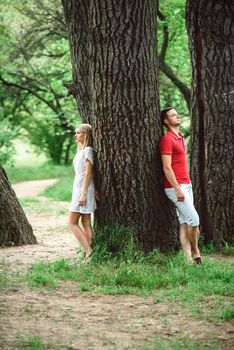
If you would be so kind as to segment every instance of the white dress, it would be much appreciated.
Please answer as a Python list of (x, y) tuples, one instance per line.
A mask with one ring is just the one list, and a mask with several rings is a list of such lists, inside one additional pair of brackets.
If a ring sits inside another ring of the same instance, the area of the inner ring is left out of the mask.
[(93, 166), (94, 157), (93, 152), (93, 147), (85, 147), (84, 149), (78, 152), (75, 156), (73, 161), (73, 165), (75, 173), (75, 176), (73, 184), (73, 188), (72, 199), (70, 209), (71, 212), (77, 212), (85, 214), (93, 213), (96, 208), (96, 203), (94, 195), (94, 187), (93, 178), (91, 178), (88, 188), (87, 197), (87, 202), (85, 206), (79, 206), (79, 200), (81, 196), (82, 192), (83, 184), (86, 168), (85, 163), (88, 158)]

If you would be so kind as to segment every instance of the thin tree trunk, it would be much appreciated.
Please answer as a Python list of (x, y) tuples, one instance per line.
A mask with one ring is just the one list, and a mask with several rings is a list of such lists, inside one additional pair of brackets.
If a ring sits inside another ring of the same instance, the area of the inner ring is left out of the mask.
[(71, 137), (67, 145), (66, 146), (65, 151), (64, 164), (67, 165), (69, 161), (70, 157), (70, 149), (72, 145), (73, 141), (74, 142), (72, 138), (73, 137)]
[(35, 244), (37, 243), (36, 238), (33, 233), (32, 228), (27, 219), (16, 197), (15, 193), (10, 184), (5, 173), (4, 169), (0, 166), (0, 224), (0, 245), (13, 245)]
[(166, 64), (164, 60), (162, 60), (159, 56), (159, 67), (162, 71), (171, 81), (179, 90), (183, 96), (187, 105), (188, 111), (190, 108), (191, 92), (189, 88), (187, 87), (185, 83), (184, 84), (180, 78), (174, 73), (171, 67), (167, 64)]
[(192, 178), (195, 189), (195, 200), (199, 210), (203, 230), (207, 241), (214, 240), (219, 248), (225, 242), (233, 241), (234, 225), (233, 215), (234, 211), (233, 202), (234, 193), (233, 176), (233, 162), (234, 158), (233, 145), (234, 75), (234, 4), (232, 0), (227, 1), (223, 0), (188, 0), (186, 16), (190, 47), (192, 67), (192, 101), (191, 105), (192, 121), (191, 154), (191, 170)]
[(181, 77), (177, 76), (173, 71), (173, 70), (166, 62), (166, 54), (169, 44), (169, 29), (167, 21), (166, 23), (166, 18), (162, 12), (157, 9), (158, 14), (158, 18), (162, 21), (163, 21), (163, 40), (162, 44), (161, 51), (158, 56), (159, 67), (163, 72), (172, 82), (180, 91), (182, 95), (183, 95), (187, 105), (188, 109), (190, 110), (191, 91), (181, 79)]
[[(163, 251), (177, 245), (176, 231), (177, 227), (175, 211), (166, 199), (161, 183), (162, 167), (157, 145), (162, 134), (162, 129), (159, 118), (158, 69), (156, 50), (156, 2), (152, 0), (144, 1), (93, 0), (89, 9), (90, 68), (89, 74), (93, 113), (92, 122), (94, 133), (95, 148), (97, 152), (97, 165), (99, 176), (100, 203), (96, 215), (96, 224), (100, 227), (114, 223), (126, 225), (133, 225), (137, 230), (138, 239), (147, 251), (159, 246)], [(63, 0), (63, 5), (68, 6), (74, 0)], [(72, 51), (78, 52), (73, 46)]]

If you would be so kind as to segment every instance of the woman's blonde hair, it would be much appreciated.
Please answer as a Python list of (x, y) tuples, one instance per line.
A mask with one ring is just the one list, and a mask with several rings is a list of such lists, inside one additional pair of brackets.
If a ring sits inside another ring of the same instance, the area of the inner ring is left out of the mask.
[(78, 145), (78, 149), (81, 150), (88, 146), (92, 147), (93, 145), (92, 128), (90, 124), (87, 124), (83, 123), (85, 124), (80, 124), (76, 125), (75, 130), (77, 130), (77, 129), (82, 133), (84, 134), (84, 143), (82, 145)]

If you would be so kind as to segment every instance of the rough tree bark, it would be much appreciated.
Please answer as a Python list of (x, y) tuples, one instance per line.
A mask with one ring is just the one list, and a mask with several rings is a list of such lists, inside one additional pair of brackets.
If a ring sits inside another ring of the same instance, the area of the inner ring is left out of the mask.
[(72, 78), (73, 80), (71, 84), (64, 84), (68, 89), (68, 95), (73, 95), (76, 101), (80, 116), (86, 122), (91, 122), (92, 111), (91, 92), (91, 87), (90, 85), (91, 81), (90, 77), (91, 65), (90, 57), (89, 22), (89, 11), (91, 3), (91, 0), (80, 0), (72, 1), (62, 0), (69, 41), (72, 66)]
[(32, 228), (27, 219), (23, 211), (9, 182), (4, 170), (0, 165), (0, 245), (13, 245), (36, 244), (37, 242), (33, 232)]
[(234, 193), (233, 174), (233, 162), (234, 158), (233, 143), (234, 83), (234, 4), (232, 0), (188, 0), (186, 11), (187, 27), (189, 38), (192, 68), (192, 94), (191, 111), (192, 115), (191, 160), (191, 174), (195, 190), (195, 199), (201, 219), (202, 229), (205, 234), (206, 241), (215, 241), (217, 246), (221, 247), (224, 241), (230, 242), (233, 238), (234, 228), (233, 215), (234, 211), (233, 202)]
[[(162, 134), (162, 128), (158, 117), (159, 111), (158, 80), (157, 76), (158, 68), (156, 50), (156, 16), (157, 5), (154, 0), (143, 1), (139, 0), (132, 1), (128, 0), (92, 0), (88, 9), (89, 13), (82, 17), (88, 19), (89, 34), (86, 39), (89, 44), (89, 51), (85, 61), (89, 60), (89, 76), (83, 76), (83, 71), (78, 67), (84, 63), (79, 60), (79, 51), (78, 40), (73, 40), (75, 33), (71, 32), (71, 28), (76, 31), (79, 27), (72, 22), (80, 21), (79, 14), (76, 9), (76, 0), (62, 0), (69, 32), (72, 56), (74, 85), (78, 81), (90, 81), (85, 85), (89, 87), (88, 95), (92, 106), (88, 109), (92, 111), (91, 119), (93, 127), (99, 177), (99, 185), (100, 199), (99, 208), (96, 214), (96, 222), (99, 227), (116, 222), (126, 225), (133, 224), (137, 229), (138, 239), (147, 251), (158, 246), (163, 250), (169, 249), (177, 244), (177, 221), (174, 210), (168, 202), (164, 194), (161, 182), (162, 171), (160, 158), (156, 147)], [(82, 115), (83, 119), (87, 121), (87, 115)]]

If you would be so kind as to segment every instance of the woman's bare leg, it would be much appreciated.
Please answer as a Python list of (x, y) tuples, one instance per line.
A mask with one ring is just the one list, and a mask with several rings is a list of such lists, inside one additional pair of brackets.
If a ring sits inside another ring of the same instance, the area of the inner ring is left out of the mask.
[(71, 231), (76, 237), (85, 251), (87, 255), (88, 256), (92, 254), (92, 250), (88, 241), (85, 236), (84, 232), (83, 231), (80, 227), (78, 223), (81, 216), (81, 213), (71, 212), (69, 214), (68, 224)]
[(93, 234), (92, 228), (91, 225), (91, 215), (89, 214), (82, 214), (81, 216), (81, 220), (83, 228), (84, 233), (87, 240), (90, 246), (92, 244)]

